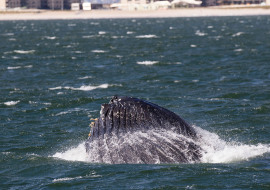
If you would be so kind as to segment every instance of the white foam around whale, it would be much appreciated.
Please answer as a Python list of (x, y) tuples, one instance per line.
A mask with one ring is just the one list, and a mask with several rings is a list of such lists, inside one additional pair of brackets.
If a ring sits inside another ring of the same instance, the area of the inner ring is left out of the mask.
[[(203, 154), (201, 160), (202, 163), (228, 163), (242, 161), (246, 161), (250, 159), (270, 152), (270, 145), (263, 144), (251, 145), (242, 144), (237, 142), (227, 142), (221, 139), (217, 134), (209, 132), (198, 127), (194, 127), (201, 139), (197, 142), (195, 142), (191, 139), (187, 139), (187, 138), (169, 131), (151, 131), (151, 130), (146, 133), (141, 132), (137, 132), (132, 134), (126, 134), (125, 142), (131, 146), (137, 143), (144, 143), (141, 138), (147, 138), (151, 139), (155, 144), (160, 142), (154, 142), (158, 139), (153, 138), (153, 136), (157, 137), (168, 142), (174, 139), (180, 138), (184, 138), (189, 141), (192, 141), (203, 148)], [(99, 149), (98, 144), (93, 143), (91, 151), (87, 155), (84, 143), (86, 142), (82, 142), (82, 143), (75, 147), (70, 148), (65, 151), (56, 153), (51, 157), (53, 157), (70, 161), (78, 161), (89, 162), (93, 163), (97, 160), (98, 150)], [(109, 156), (110, 149), (109, 151), (106, 147), (102, 147), (106, 152), (103, 159), (106, 163), (110, 163)], [(156, 158), (156, 164), (160, 163), (159, 158)], [(115, 143), (115, 150), (120, 145)], [(145, 153), (150, 154), (146, 147)], [(142, 163), (139, 159), (137, 163)], [(160, 150), (162, 151), (167, 152), (164, 150)]]

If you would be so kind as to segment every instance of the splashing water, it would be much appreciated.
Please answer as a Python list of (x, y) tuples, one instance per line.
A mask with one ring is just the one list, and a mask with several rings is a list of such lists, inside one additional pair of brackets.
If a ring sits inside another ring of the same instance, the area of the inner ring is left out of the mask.
[[(152, 156), (156, 164), (162, 163), (157, 155), (151, 152), (151, 147), (149, 143), (150, 141), (156, 144), (162, 145), (161, 146), (160, 152), (166, 156), (170, 156), (173, 161), (174, 159), (173, 155), (166, 155), (167, 151), (165, 146), (162, 146), (163, 143), (173, 144), (175, 140), (183, 139), (183, 141), (190, 142), (194, 143), (202, 148), (202, 154), (201, 163), (227, 163), (240, 161), (244, 161), (264, 154), (270, 152), (270, 145), (261, 144), (253, 145), (247, 145), (236, 142), (227, 142), (219, 138), (217, 134), (207, 131), (198, 127), (194, 126), (197, 133), (200, 138), (197, 142), (189, 138), (171, 131), (164, 131), (166, 130), (156, 131), (150, 130), (146, 132), (141, 132), (127, 133), (123, 135), (119, 140), (117, 136), (112, 136), (109, 138), (104, 137), (104, 141), (101, 146), (98, 142), (93, 142), (91, 149), (89, 153), (86, 152), (85, 146), (85, 142), (83, 142), (76, 147), (71, 148), (64, 152), (59, 152), (51, 156), (58, 158), (71, 161), (79, 161), (95, 163), (98, 162), (99, 149), (103, 149), (103, 155), (102, 159), (104, 163), (111, 163), (110, 156), (110, 152), (118, 150), (118, 147), (122, 145), (131, 147), (137, 144), (143, 144), (144, 152), (146, 154), (154, 154), (150, 156)], [(141, 159), (134, 157), (136, 163), (143, 163)], [(184, 154), (188, 154), (188, 144), (184, 149)], [(149, 141), (145, 141), (147, 138)], [(110, 142), (108, 145), (108, 139)], [(162, 140), (162, 143), (159, 141)]]
[(206, 163), (227, 163), (240, 161), (245, 160), (247, 160), (254, 157), (263, 155), (265, 153), (270, 152), (270, 145), (259, 144), (257, 145), (248, 145), (242, 144), (238, 142), (227, 142), (221, 139), (220, 139), (218, 135), (214, 133), (211, 133), (198, 127), (194, 127), (198, 134), (201, 135), (200, 144), (200, 145), (204, 151), (203, 155), (201, 159), (201, 162)]

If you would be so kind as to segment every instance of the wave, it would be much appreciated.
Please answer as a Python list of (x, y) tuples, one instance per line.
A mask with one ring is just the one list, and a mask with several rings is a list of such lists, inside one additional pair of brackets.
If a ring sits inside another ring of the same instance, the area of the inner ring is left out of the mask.
[(21, 101), (10, 101), (2, 103), (7, 106), (13, 106), (19, 103)]
[(69, 181), (73, 180), (80, 179), (83, 177), (81, 176), (77, 176), (79, 177), (75, 177), (71, 178), (69, 177), (54, 179), (53, 182), (54, 183), (65, 181)]
[(137, 64), (144, 65), (153, 65), (158, 63), (158, 61), (140, 61), (142, 62), (137, 62)]
[(238, 32), (234, 34), (233, 33), (232, 37), (236, 37), (241, 35), (245, 33), (243, 32)]
[(35, 52), (35, 50), (14, 50), (15, 53), (22, 54), (30, 54)]
[[(112, 136), (111, 142), (116, 144), (111, 146), (117, 149), (118, 146), (120, 146), (118, 142), (125, 143), (130, 146), (134, 145), (136, 143), (144, 143), (143, 139), (147, 138), (154, 142), (158, 143), (155, 138), (156, 136), (166, 142), (171, 142), (175, 139), (180, 138), (185, 138), (185, 140), (190, 141), (196, 144), (202, 148), (202, 154), (201, 163), (229, 163), (241, 161), (247, 161), (250, 159), (270, 152), (270, 145), (262, 144), (252, 145), (248, 145), (236, 142), (227, 142), (223, 140), (216, 134), (205, 130), (198, 127), (194, 127), (198, 134), (200, 138), (200, 140), (196, 142), (181, 135), (175, 133), (171, 131), (166, 131), (162, 130), (156, 131), (150, 130), (146, 132), (148, 133), (143, 132), (127, 133), (121, 141), (117, 141), (117, 137), (114, 139)], [(92, 147), (89, 153), (86, 153), (85, 142), (83, 142), (76, 147), (73, 147), (63, 152), (59, 152), (55, 153), (52, 157), (70, 161), (79, 161), (95, 163), (97, 159), (97, 152), (99, 148), (101, 148), (99, 144), (92, 144)], [(108, 147), (104, 147), (104, 152), (103, 159), (105, 163), (110, 163), (108, 157), (111, 150), (108, 149)], [(156, 158), (156, 163), (159, 164), (160, 162), (159, 158)], [(145, 151), (148, 155), (151, 151), (147, 151), (147, 145)]]
[(234, 52), (242, 52), (244, 50), (240, 48), (241, 49), (235, 49)]
[(83, 77), (79, 77), (78, 79), (80, 80), (94, 78), (91, 76), (87, 76)]
[(99, 31), (98, 33), (99, 35), (103, 35), (107, 33), (108, 32), (103, 31)]
[(21, 66), (7, 67), (8, 70), (12, 70), (24, 68), (31, 68), (34, 66), (30, 65), (27, 65), (23, 67)]
[(16, 66), (14, 67), (7, 67), (8, 70), (11, 70), (23, 68), (20, 66)]
[(135, 37), (137, 38), (158, 38), (158, 36), (150, 34), (148, 35), (141, 35)]
[(87, 39), (89, 38), (93, 38), (97, 36), (98, 35), (86, 35), (84, 36), (81, 37)]
[(86, 109), (77, 108), (73, 108), (75, 109), (72, 109), (58, 113), (59, 114), (55, 114), (55, 116), (57, 116), (69, 114), (74, 112), (87, 111)]
[(198, 29), (195, 33), (195, 35), (200, 36), (206, 36), (208, 34), (203, 32), (202, 32), (199, 30)]
[(52, 40), (56, 39), (56, 36), (44, 36), (45, 39)]
[(101, 88), (107, 88), (111, 85), (107, 84), (101, 84), (103, 85), (95, 86), (90, 86), (92, 85), (86, 86), (84, 85), (78, 88), (66, 86), (66, 87), (59, 86), (57, 87), (49, 88), (49, 90), (59, 90), (63, 89), (72, 90), (89, 91), (94, 90), (99, 88), (103, 89)]
[(97, 53), (106, 53), (108, 51), (100, 50), (93, 50), (90, 52)]

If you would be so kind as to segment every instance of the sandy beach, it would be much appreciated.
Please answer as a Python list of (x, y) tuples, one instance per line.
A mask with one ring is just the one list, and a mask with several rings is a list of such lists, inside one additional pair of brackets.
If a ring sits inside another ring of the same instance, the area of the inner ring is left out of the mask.
[(245, 16), (266, 15), (270, 15), (270, 9), (263, 8), (259, 7), (235, 8), (216, 8), (210, 7), (212, 8), (191, 8), (173, 9), (165, 10), (143, 11), (131, 11), (109, 10), (102, 10), (80, 11), (61, 11), (35, 10), (13, 11), (4, 11), (0, 12), (0, 20), (42, 20), (65, 19), (98, 19), (129, 18), (148, 18), (185, 17), (195, 17), (218, 16)]

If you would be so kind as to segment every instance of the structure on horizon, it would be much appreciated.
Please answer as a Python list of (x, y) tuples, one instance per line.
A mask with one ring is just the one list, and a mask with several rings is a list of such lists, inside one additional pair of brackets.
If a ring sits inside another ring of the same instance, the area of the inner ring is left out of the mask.
[[(207, 6), (230, 5), (248, 5), (253, 4), (270, 5), (270, 0), (168, 0), (170, 1), (162, 0), (0, 0), (0, 10), (12, 9), (16, 8), (39, 9), (49, 9), (56, 10), (71, 9), (71, 5), (74, 3), (79, 4), (79, 8), (83, 7), (83, 3), (87, 3), (87, 6), (91, 5), (91, 8), (111, 8), (116, 9), (135, 10), (139, 10), (144, 9), (142, 10), (170, 8), (185, 6)], [(88, 8), (83, 10), (90, 10)]]

